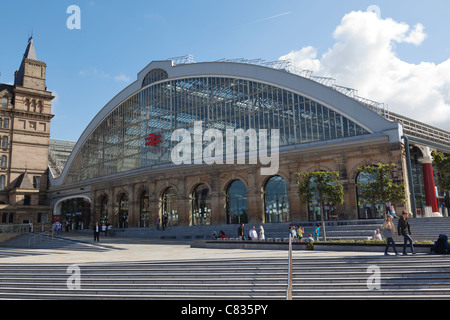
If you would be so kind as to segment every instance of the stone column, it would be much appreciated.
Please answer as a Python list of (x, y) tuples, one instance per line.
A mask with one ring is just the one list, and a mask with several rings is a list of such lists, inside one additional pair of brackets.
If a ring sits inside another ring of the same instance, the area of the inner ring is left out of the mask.
[(148, 185), (149, 205), (149, 222), (150, 226), (156, 226), (156, 220), (160, 214), (159, 205), (159, 199), (156, 188), (156, 184), (155, 181), (149, 181), (147, 185)]
[(431, 207), (433, 213), (439, 212), (438, 204), (437, 201), (435, 183), (432, 163), (433, 159), (431, 154), (432, 150), (428, 147), (420, 147), (421, 151), (422, 151), (423, 157), (418, 160), (422, 163), (425, 190), (426, 202), (427, 206)]
[(259, 223), (263, 222), (263, 198), (257, 184), (257, 180), (256, 176), (258, 171), (253, 169), (248, 171), (248, 182), (247, 197), (248, 223), (251, 224)]

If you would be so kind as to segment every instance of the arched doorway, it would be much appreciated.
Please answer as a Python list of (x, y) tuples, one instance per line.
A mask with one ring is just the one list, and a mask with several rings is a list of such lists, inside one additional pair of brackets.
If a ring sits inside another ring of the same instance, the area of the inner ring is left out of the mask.
[(124, 193), (125, 194), (122, 194), (119, 200), (119, 216), (118, 227), (121, 228), (128, 228), (128, 195)]
[(177, 191), (172, 187), (168, 187), (170, 188), (166, 189), (162, 196), (161, 218), (166, 217), (167, 226), (178, 226), (179, 221), (178, 214), (178, 198)]
[(54, 207), (53, 218), (53, 222), (57, 222), (61, 223), (63, 230), (69, 231), (74, 230), (80, 230), (90, 228), (91, 222), (91, 200), (87, 197), (81, 197), (77, 197), (67, 198), (61, 200), (56, 203)]
[(265, 198), (264, 200), (265, 222), (268, 223), (281, 223), (289, 221), (289, 209), (288, 188), (287, 184), (284, 178), (280, 176), (274, 176), (268, 180), (265, 186), (264, 193)]
[[(311, 197), (308, 202), (307, 209), (307, 213), (308, 221), (314, 221), (319, 222), (338, 219), (337, 210), (337, 206), (332, 202), (325, 199), (321, 199), (316, 181), (316, 176), (313, 174), (309, 176), (308, 184), (309, 183), (308, 187), (311, 193)], [(329, 180), (328, 179), (327, 184), (331, 187), (334, 183)], [(326, 173), (326, 171), (322, 170), (319, 172)]]
[[(359, 194), (358, 188), (356, 188), (356, 193), (358, 208), (358, 219), (379, 219), (384, 217), (385, 205), (380, 203), (366, 203), (361, 200), (365, 199)], [(374, 178), (365, 172), (359, 172), (356, 178), (356, 186), (358, 183), (362, 184), (366, 184)]]
[(192, 226), (201, 225), (211, 225), (211, 197), (209, 188), (204, 184), (199, 184), (194, 190), (192, 194)]
[(226, 204), (227, 224), (239, 224), (248, 222), (247, 201), (247, 189), (243, 182), (239, 180), (234, 180), (229, 186), (227, 190), (226, 197)]

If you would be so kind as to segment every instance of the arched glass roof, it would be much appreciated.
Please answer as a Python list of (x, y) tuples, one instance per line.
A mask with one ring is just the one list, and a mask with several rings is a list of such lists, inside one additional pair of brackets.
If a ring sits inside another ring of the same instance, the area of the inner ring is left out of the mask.
[[(368, 130), (351, 120), (343, 114), (301, 94), (266, 83), (233, 77), (205, 76), (163, 80), (147, 87), (132, 95), (121, 103), (101, 121), (82, 146), (71, 165), (66, 183), (77, 182), (144, 168), (172, 163), (171, 152), (178, 142), (170, 139), (175, 129), (185, 129), (192, 134), (194, 129), (193, 123), (200, 120), (203, 124), (203, 130), (216, 129), (224, 131), (228, 129), (258, 130), (265, 129), (278, 129), (280, 133), (280, 147), (346, 138), (371, 134)], [(161, 143), (152, 146), (145, 143), (150, 135), (160, 136)], [(207, 146), (208, 142), (203, 142), (203, 147)]]

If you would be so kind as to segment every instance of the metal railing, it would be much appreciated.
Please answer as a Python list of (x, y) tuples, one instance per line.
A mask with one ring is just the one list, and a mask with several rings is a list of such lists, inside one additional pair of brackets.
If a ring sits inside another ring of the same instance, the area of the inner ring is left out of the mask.
[(35, 245), (38, 244), (42, 243), (42, 241), (52, 239), (54, 238), (54, 231), (51, 229), (40, 233), (34, 234), (29, 238), (29, 247), (33, 246), (37, 246)]
[(25, 233), (29, 231), (29, 226), (27, 225), (19, 224), (21, 225), (16, 225), (10, 224), (12, 225), (0, 225), (0, 233), (17, 234)]
[(288, 264), (288, 281), (286, 295), (286, 300), (292, 300), (292, 288), (293, 270), (293, 266), (292, 247), (292, 238), (290, 235), (289, 240), (289, 245)]

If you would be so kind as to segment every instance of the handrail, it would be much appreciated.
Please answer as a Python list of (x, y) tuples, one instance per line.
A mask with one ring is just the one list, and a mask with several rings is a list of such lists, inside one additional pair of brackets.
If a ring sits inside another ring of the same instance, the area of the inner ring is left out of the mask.
[(9, 224), (7, 225), (0, 225), (0, 233), (24, 233), (28, 232), (29, 228), (29, 226), (28, 225), (20, 224), (12, 225), (14, 224)]
[(292, 238), (293, 237), (289, 236), (289, 249), (288, 260), (289, 258), (288, 267), (288, 282), (286, 294), (286, 300), (292, 300), (292, 285), (293, 271), (293, 267), (292, 248)]
[(54, 233), (52, 229), (36, 234), (29, 238), (29, 247), (31, 247), (31, 243), (33, 240), (33, 244), (35, 247), (36, 243), (36, 241), (39, 237), (39, 243), (42, 242), (44, 237), (48, 238), (46, 239), (54, 238)]

